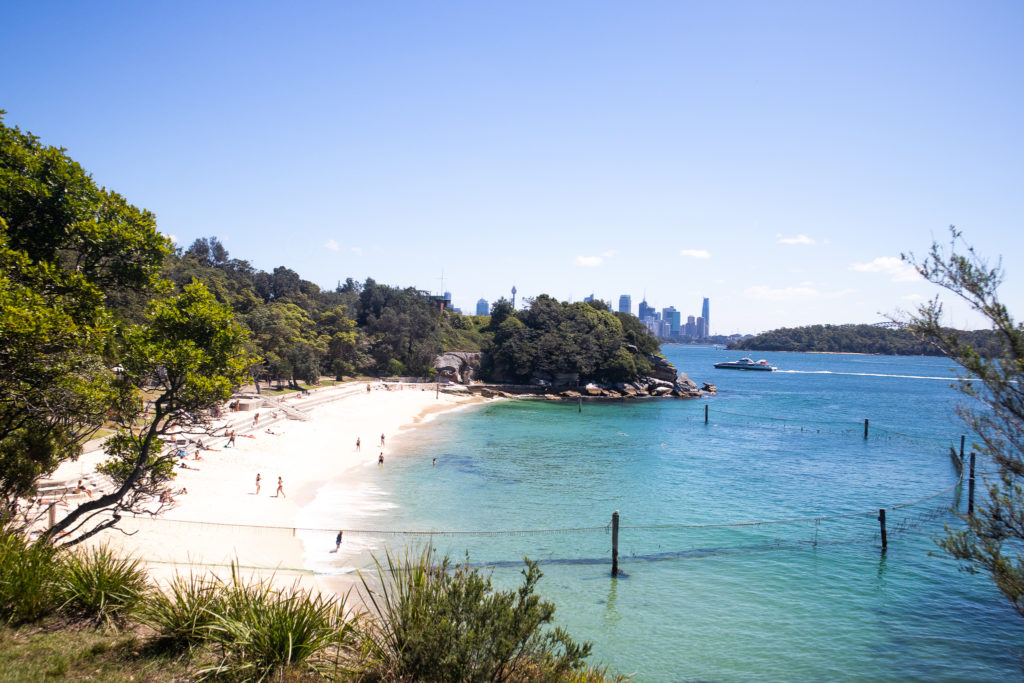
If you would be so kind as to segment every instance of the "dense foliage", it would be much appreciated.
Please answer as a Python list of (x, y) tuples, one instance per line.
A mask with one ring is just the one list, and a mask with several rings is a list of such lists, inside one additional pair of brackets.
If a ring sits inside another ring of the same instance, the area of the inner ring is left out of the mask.
[(132, 206), (117, 194), (98, 188), (86, 172), (59, 149), (42, 145), (34, 136), (0, 124), (0, 372), (0, 496), (8, 508), (19, 498), (30, 494), (38, 477), (53, 470), (61, 461), (77, 455), (80, 443), (97, 430), (114, 396), (109, 347), (114, 338), (117, 319), (107, 303), (154, 292), (160, 267), (169, 248), (166, 239), (157, 233), (153, 216)]
[[(363, 576), (368, 610), (360, 615), (345, 609), (345, 600), (292, 587), (281, 589), (268, 578), (244, 576), (236, 564), (225, 581), (213, 574), (175, 576), (162, 585), (154, 585), (137, 559), (119, 556), (103, 546), (88, 549), (60, 550), (28, 539), (19, 530), (0, 520), (0, 622), (23, 627), (13, 640), (24, 642), (34, 634), (54, 630), (72, 644), (97, 629), (82, 630), (77, 623), (126, 629), (139, 639), (124, 657), (137, 667), (118, 679), (87, 660), (81, 673), (49, 666), (44, 676), (86, 680), (221, 680), (478, 681), (606, 681), (603, 670), (586, 664), (591, 645), (576, 643), (563, 629), (552, 626), (554, 606), (534, 593), (541, 574), (535, 563), (527, 562), (522, 585), (516, 590), (495, 590), (482, 569), (433, 561), (430, 552), (399, 563), (391, 556), (373, 577)], [(162, 676), (150, 671), (161, 655), (173, 656), (180, 666), (177, 675)], [(5, 680), (42, 680), (42, 675), (12, 675), (12, 671), (33, 671), (31, 666), (4, 669)], [(137, 624), (147, 625), (150, 635), (144, 635)]]
[[(792, 328), (781, 328), (744, 339), (731, 345), (732, 349), (763, 351), (858, 353), (894, 355), (944, 355), (941, 349), (917, 336), (909, 330), (861, 324), (857, 325), (815, 325)], [(985, 356), (999, 355), (999, 343), (994, 334), (986, 330), (959, 333), (962, 338)]]
[(166, 270), (170, 279), (180, 285), (198, 279), (206, 284), (219, 300), (233, 308), (240, 322), (251, 330), (255, 350), (265, 361), (253, 369), (254, 379), (313, 383), (322, 375), (431, 376), (433, 358), (447, 350), (489, 351), (493, 361), (486, 370), (492, 379), (527, 380), (534, 372), (579, 374), (582, 378), (609, 381), (628, 381), (651, 370), (647, 355), (658, 351), (658, 342), (634, 316), (609, 312), (601, 302), (565, 304), (543, 294), (532, 301), (528, 308), (517, 313), (504, 298), (495, 303), (491, 316), (466, 316), (446, 308), (423, 291), (377, 284), (372, 278), (358, 284), (350, 278), (329, 292), (282, 266), (269, 273), (255, 270), (248, 262), (232, 259), (216, 237), (197, 239), (191, 246), (170, 256)]
[[(216, 302), (201, 284), (192, 283), (176, 292), (160, 273), (171, 250), (168, 240), (156, 231), (155, 217), (100, 186), (60, 149), (41, 144), (36, 137), (0, 123), (0, 503), (2, 516), (30, 526), (44, 511), (34, 498), (37, 482), (80, 453), (82, 444), (104, 425), (118, 432), (108, 443), (108, 473), (113, 475), (115, 489), (72, 509), (44, 534), (46, 538), (74, 544), (116, 523), (122, 511), (137, 512), (142, 501), (158, 492), (172, 474), (161, 452), (159, 437), (172, 428), (208, 426), (205, 410), (226, 400), (254, 361), (243, 349), (245, 334), (227, 309)], [(144, 392), (149, 392), (154, 415), (142, 429), (135, 429), (145, 411)]]
[(547, 295), (541, 295), (531, 301), (527, 309), (515, 312), (503, 302), (497, 303), (490, 322), (494, 337), (485, 371), (495, 380), (527, 381), (541, 372), (551, 376), (568, 373), (578, 375), (581, 380), (620, 382), (630, 381), (652, 370), (648, 355), (658, 351), (658, 342), (632, 315), (611, 313), (604, 305), (585, 302), (568, 303), (559, 301)]
[(384, 563), (377, 561), (375, 577), (362, 576), (364, 596), (370, 615), (367, 644), (382, 679), (409, 681), (485, 681), (562, 680), (581, 670), (593, 647), (588, 643), (576, 643), (562, 628), (550, 628), (556, 607), (533, 592), (542, 574), (536, 563), (526, 560), (522, 585), (516, 590), (496, 590), (484, 570), (465, 564), (452, 566), (446, 557), (437, 562), (428, 548), (418, 558), (387, 556)]
[(985, 357), (966, 336), (942, 327), (942, 307), (937, 299), (920, 308), (909, 324), (910, 329), (940, 349), (964, 370), (957, 388), (972, 401), (958, 407), (958, 412), (982, 442), (972, 446), (991, 459), (997, 469), (995, 475), (985, 480), (989, 497), (976, 505), (974, 514), (963, 517), (967, 529), (949, 530), (940, 545), (953, 556), (965, 562), (968, 571), (987, 573), (1020, 615), (1024, 616), (1024, 475), (1024, 325), (1015, 321), (998, 297), (998, 289), (1003, 279), (1001, 266), (991, 267), (963, 242), (959, 232), (951, 227), (951, 243), (948, 251), (934, 243), (926, 259), (918, 261), (912, 256), (906, 257), (925, 278), (958, 296), (991, 322), (999, 352)]
[(254, 269), (248, 262), (232, 258), (216, 237), (197, 239), (191, 246), (168, 257), (166, 275), (180, 286), (197, 279), (205, 283), (219, 301), (233, 308), (238, 320), (251, 331), (254, 349), (265, 361), (252, 368), (254, 379), (314, 383), (323, 375), (431, 375), (433, 359), (446, 349), (477, 350), (487, 341), (479, 334), (459, 334), (458, 330), (479, 330), (480, 325), (468, 322), (469, 317), (445, 309), (427, 294), (413, 288), (401, 288), (378, 284), (371, 278), (360, 284), (350, 278), (333, 290), (324, 290), (283, 265), (269, 273)]

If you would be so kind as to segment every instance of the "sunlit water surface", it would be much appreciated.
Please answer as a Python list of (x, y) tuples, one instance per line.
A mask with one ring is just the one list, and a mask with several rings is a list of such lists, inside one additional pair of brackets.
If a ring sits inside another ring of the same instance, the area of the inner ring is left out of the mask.
[[(409, 434), (383, 468), (369, 467), (353, 480), (327, 485), (306, 513), (312, 522), (325, 518), (339, 499), (358, 503), (364, 513), (348, 520), (344, 553), (310, 560), (322, 572), (367, 566), (370, 551), (429, 543), (440, 552), (493, 567), (495, 583), (509, 588), (518, 581), (524, 555), (541, 561), (544, 575), (538, 591), (557, 605), (556, 621), (577, 638), (594, 642), (594, 659), (643, 681), (1003, 680), (1020, 678), (1024, 659), (1024, 625), (986, 578), (958, 571), (956, 563), (942, 557), (934, 542), (944, 523), (958, 523), (948, 508), (966, 504), (948, 453), (965, 431), (955, 416), (950, 363), (941, 358), (755, 353), (780, 368), (773, 373), (714, 370), (712, 364), (744, 355), (706, 347), (665, 346), (665, 356), (696, 381), (716, 383), (719, 393), (706, 399), (582, 403), (534, 401), (495, 402), (443, 417)], [(610, 578), (610, 518), (616, 509), (621, 514), (620, 557), (623, 576)], [(357, 533), (361, 530), (500, 532), (434, 535)], [(888, 551), (880, 553), (878, 508), (887, 508)]]

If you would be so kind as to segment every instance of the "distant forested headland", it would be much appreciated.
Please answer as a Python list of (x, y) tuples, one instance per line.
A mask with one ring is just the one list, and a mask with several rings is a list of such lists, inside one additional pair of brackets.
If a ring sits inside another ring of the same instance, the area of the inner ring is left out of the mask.
[[(941, 356), (942, 352), (936, 347), (913, 336), (909, 331), (865, 324), (853, 325), (815, 325), (791, 328), (780, 328), (738, 341), (728, 347), (739, 350), (768, 351), (817, 352)], [(957, 332), (962, 341), (970, 345), (982, 355), (988, 357), (996, 356), (1001, 352), (999, 339), (995, 331), (985, 330)]]

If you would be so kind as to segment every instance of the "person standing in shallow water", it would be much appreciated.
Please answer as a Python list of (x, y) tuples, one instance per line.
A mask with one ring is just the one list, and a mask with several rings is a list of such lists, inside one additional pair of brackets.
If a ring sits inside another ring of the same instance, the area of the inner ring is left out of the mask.
[(335, 552), (338, 552), (342, 543), (343, 537), (343, 531), (339, 529), (336, 539), (336, 547)]
[(361, 448), (361, 441), (359, 437), (357, 437), (356, 444), (355, 444), (357, 453), (358, 452), (360, 452)]
[(381, 452), (378, 459), (378, 466), (382, 466), (384, 462), (384, 456), (382, 452)]
[(256, 488), (255, 495), (259, 495), (261, 488), (261, 475), (262, 474), (258, 473), (256, 479)]
[(382, 433), (380, 439), (380, 446), (383, 447), (384, 447), (385, 443), (385, 437), (384, 433)]

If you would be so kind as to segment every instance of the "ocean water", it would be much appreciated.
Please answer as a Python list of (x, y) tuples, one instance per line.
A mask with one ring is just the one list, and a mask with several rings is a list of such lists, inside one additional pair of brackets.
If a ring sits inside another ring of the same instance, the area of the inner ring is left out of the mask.
[[(696, 381), (716, 383), (720, 393), (706, 399), (582, 403), (533, 401), (493, 402), (443, 417), (409, 434), (383, 468), (368, 468), (348, 481), (326, 486), (311, 509), (318, 516), (336, 500), (356, 501), (363, 512), (346, 520), (344, 553), (315, 561), (327, 572), (368, 566), (370, 552), (429, 544), (439, 552), (489, 567), (497, 585), (516, 585), (524, 556), (540, 561), (544, 575), (538, 591), (557, 605), (556, 620), (576, 638), (594, 642), (594, 659), (643, 681), (1002, 680), (1021, 678), (1024, 665), (1024, 624), (986, 578), (963, 572), (934, 545), (943, 525), (959, 523), (949, 509), (967, 504), (948, 454), (966, 431), (952, 409), (961, 396), (948, 387), (954, 375), (947, 359), (811, 354), (755, 354), (780, 368), (775, 374), (716, 370), (711, 364), (744, 355), (706, 347), (665, 346), (665, 356)], [(610, 577), (612, 511), (620, 512), (620, 577)], [(888, 550), (880, 552), (878, 508), (887, 510)]]

